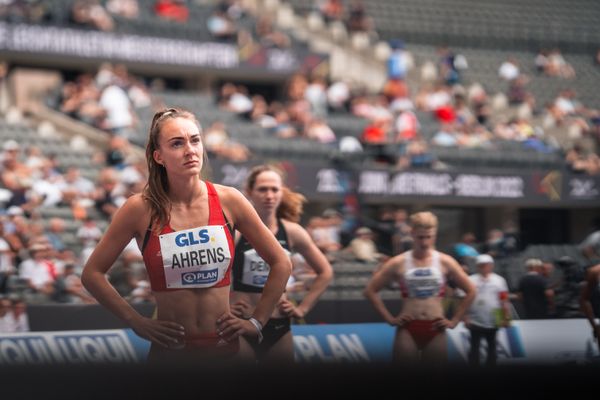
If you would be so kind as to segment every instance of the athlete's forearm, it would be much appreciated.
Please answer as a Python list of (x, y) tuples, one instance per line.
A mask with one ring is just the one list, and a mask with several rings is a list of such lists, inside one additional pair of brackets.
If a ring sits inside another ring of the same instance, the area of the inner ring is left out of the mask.
[(280, 299), (285, 289), (291, 270), (291, 263), (288, 258), (288, 261), (272, 265), (268, 278), (263, 288), (262, 294), (252, 316), (264, 325), (266, 324)]
[(298, 307), (302, 312), (305, 315), (311, 310), (319, 298), (325, 291), (330, 283), (333, 277), (333, 273), (323, 273), (318, 275), (314, 280), (308, 292), (304, 297)]
[(585, 316), (586, 318), (589, 322), (592, 328), (594, 328), (597, 326), (593, 310), (591, 303), (588, 300), (582, 299), (580, 301), (580, 307), (582, 312)]
[(458, 307), (453, 316), (452, 320), (457, 324), (463, 319), (467, 311), (470, 307), (474, 300), (476, 295), (475, 291), (471, 291), (466, 293), (466, 295), (460, 303)]
[(366, 298), (371, 302), (375, 309), (386, 322), (390, 323), (395, 317), (390, 313), (385, 304), (381, 298), (378, 293), (375, 293), (369, 290), (365, 290), (363, 293)]
[(116, 316), (125, 322), (130, 325), (133, 320), (142, 316), (115, 290), (115, 289), (108, 281), (106, 277), (103, 273), (96, 271), (88, 271), (84, 270), (81, 279), (83, 285), (87, 290), (99, 303), (110, 311)]
[(591, 294), (594, 288), (597, 284), (597, 280), (589, 277), (588, 276), (583, 287), (582, 285), (579, 300), (580, 308), (582, 312), (588, 320), (592, 328), (595, 329), (596, 325), (595, 317), (593, 308), (591, 302)]

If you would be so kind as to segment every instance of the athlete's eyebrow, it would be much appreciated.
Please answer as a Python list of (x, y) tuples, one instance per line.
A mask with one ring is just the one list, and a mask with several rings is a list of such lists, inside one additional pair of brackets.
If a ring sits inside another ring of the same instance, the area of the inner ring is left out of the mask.
[[(185, 138), (185, 136), (174, 136), (176, 137), (169, 138), (168, 141), (169, 142), (176, 140), (184, 140)], [(199, 138), (201, 136), (200, 133), (198, 133), (190, 136), (190, 140), (191, 139)]]

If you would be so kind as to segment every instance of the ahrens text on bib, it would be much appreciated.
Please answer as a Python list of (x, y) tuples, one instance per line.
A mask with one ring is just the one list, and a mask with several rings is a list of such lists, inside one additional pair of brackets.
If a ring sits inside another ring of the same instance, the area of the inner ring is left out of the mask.
[(167, 288), (207, 288), (213, 286), (223, 279), (231, 259), (230, 251), (226, 235), (223, 226), (217, 225), (211, 225), (160, 235), (159, 238), (165, 275), (166, 284)]

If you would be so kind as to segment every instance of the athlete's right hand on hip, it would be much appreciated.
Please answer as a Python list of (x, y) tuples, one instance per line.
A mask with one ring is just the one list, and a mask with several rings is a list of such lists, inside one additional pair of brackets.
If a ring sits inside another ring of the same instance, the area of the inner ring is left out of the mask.
[(133, 320), (130, 325), (136, 334), (141, 337), (164, 347), (173, 347), (183, 342), (185, 333), (184, 328), (181, 324), (170, 321), (156, 320), (141, 316)]
[(406, 324), (414, 319), (413, 317), (407, 314), (402, 314), (387, 322), (393, 326), (402, 327)]

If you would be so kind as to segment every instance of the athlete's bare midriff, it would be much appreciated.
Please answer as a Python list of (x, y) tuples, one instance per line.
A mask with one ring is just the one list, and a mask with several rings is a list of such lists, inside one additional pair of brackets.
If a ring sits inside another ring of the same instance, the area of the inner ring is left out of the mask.
[(431, 297), (427, 298), (402, 298), (402, 306), (400, 314), (406, 314), (417, 320), (431, 320), (444, 317), (444, 313), (440, 297)]
[(152, 292), (156, 300), (157, 310), (157, 318), (161, 320), (174, 321), (184, 326), (186, 336), (198, 335), (217, 332), (216, 320), (224, 314), (229, 312), (229, 295), (230, 291), (229, 287), (221, 287), (219, 288), (193, 289), (187, 289), (171, 291)]

